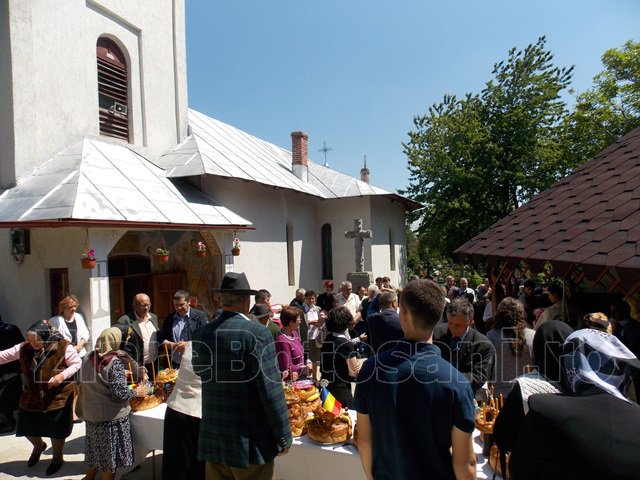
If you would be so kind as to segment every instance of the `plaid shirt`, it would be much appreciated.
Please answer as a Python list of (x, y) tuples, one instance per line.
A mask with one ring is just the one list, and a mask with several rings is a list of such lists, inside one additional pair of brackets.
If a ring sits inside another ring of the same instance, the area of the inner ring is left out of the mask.
[(231, 467), (246, 468), (249, 464), (260, 465), (272, 461), (278, 453), (278, 441), (283, 438), (282, 448), (287, 448), (292, 444), (292, 439), (280, 373), (277, 368), (273, 338), (269, 330), (259, 323), (251, 321), (241, 314), (232, 312), (223, 312), (218, 318), (195, 332), (193, 338), (193, 360), (194, 370), (202, 379), (202, 418), (199, 437), (198, 458), (205, 461), (220, 463)]

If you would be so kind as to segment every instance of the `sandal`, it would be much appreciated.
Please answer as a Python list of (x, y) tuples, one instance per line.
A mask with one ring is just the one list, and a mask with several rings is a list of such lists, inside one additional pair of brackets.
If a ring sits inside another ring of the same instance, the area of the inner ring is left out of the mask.
[(36, 465), (39, 462), (41, 454), (46, 450), (47, 446), (45, 442), (42, 442), (42, 447), (40, 451), (36, 453), (32, 453), (29, 458), (27, 464), (28, 467), (32, 467)]

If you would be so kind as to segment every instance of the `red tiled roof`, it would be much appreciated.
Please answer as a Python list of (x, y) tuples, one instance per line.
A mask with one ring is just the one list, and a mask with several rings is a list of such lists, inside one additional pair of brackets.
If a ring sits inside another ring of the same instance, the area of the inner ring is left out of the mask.
[(548, 189), (535, 196), (532, 200), (458, 248), (455, 252), (459, 257), (470, 257), (475, 261), (504, 259), (512, 263), (521, 260), (529, 261), (530, 265), (541, 266), (545, 260), (560, 264), (580, 263), (584, 265), (617, 267), (621, 270), (640, 268), (640, 128), (636, 128), (577, 169), (574, 173), (562, 179)]

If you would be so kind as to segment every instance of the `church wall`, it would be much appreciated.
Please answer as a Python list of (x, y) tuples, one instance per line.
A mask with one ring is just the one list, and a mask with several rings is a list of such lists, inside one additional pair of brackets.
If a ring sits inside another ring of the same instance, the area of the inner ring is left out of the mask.
[[(355, 247), (354, 240), (345, 238), (345, 232), (353, 230), (355, 218), (363, 218), (362, 230), (371, 230), (371, 210), (369, 197), (351, 197), (344, 199), (332, 199), (322, 201), (318, 214), (319, 229), (325, 223), (331, 224), (332, 230), (333, 277), (337, 292), (340, 282), (346, 280), (348, 273), (355, 271)], [(372, 271), (371, 239), (364, 239), (364, 249), (365, 271)], [(377, 232), (373, 231), (374, 239)]]
[[(182, 0), (172, 2), (112, 0), (93, 0), (69, 2), (37, 2), (33, 0), (9, 0), (12, 71), (12, 83), (1, 77), (0, 91), (13, 98), (16, 176), (22, 176), (82, 136), (99, 134), (96, 56), (96, 41), (102, 35), (113, 39), (121, 46), (127, 58), (130, 81), (129, 110), (132, 141), (142, 154), (152, 158), (164, 152), (182, 139), (186, 133), (187, 110), (186, 65), (184, 30), (184, 4)], [(173, 2), (175, 5), (176, 48), (174, 48)], [(176, 90), (174, 82), (181, 82)], [(3, 163), (12, 159), (3, 157)]]
[[(255, 230), (237, 233), (241, 243), (241, 255), (234, 258), (234, 271), (246, 273), (252, 288), (267, 288), (272, 294), (272, 303), (288, 303), (294, 297), (296, 288), (318, 289), (321, 284), (320, 273), (321, 266), (320, 251), (320, 227), (315, 218), (317, 199), (303, 194), (282, 189), (275, 189), (252, 182), (208, 176), (201, 181), (203, 192), (253, 223)], [(293, 284), (289, 284), (286, 238), (286, 222), (292, 222), (295, 273)], [(230, 235), (228, 240), (220, 245), (225, 254), (230, 254), (232, 238)]]
[(24, 334), (26, 328), (38, 320), (51, 318), (49, 274), (50, 269), (67, 267), (69, 279), (69, 291), (77, 296), (81, 304), (79, 311), (86, 318), (91, 316), (90, 288), (89, 280), (93, 270), (82, 269), (80, 259), (85, 247), (85, 234), (82, 228), (60, 228), (58, 229), (30, 229), (31, 254), (25, 256), (19, 265), (7, 252), (11, 252), (10, 229), (0, 229), (0, 253), (0, 268), (3, 273), (3, 280), (0, 292), (0, 313), (5, 321), (17, 325)]
[[(374, 197), (372, 201), (372, 228), (374, 232), (374, 238), (372, 245), (373, 269), (376, 276), (388, 276), (391, 280), (391, 284), (395, 286), (402, 286), (406, 281), (406, 242), (405, 207), (401, 204), (382, 197)], [(390, 236), (393, 244), (394, 258), (393, 269), (391, 263), (392, 257), (390, 251)]]
[(10, 49), (3, 47), (10, 44), (9, 25), (9, 3), (3, 0), (0, 4), (0, 44), (3, 46), (0, 50), (0, 117), (3, 121), (0, 121), (0, 161), (0, 189), (12, 186), (15, 177), (13, 157), (14, 159), (14, 138), (13, 119), (12, 96), (11, 90), (12, 82), (11, 53)]

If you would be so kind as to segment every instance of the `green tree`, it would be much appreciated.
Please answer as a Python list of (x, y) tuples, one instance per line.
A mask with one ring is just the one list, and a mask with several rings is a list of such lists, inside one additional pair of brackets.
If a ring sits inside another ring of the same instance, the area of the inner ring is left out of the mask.
[(567, 112), (560, 95), (571, 81), (572, 68), (559, 68), (552, 65), (553, 55), (545, 49), (545, 38), (541, 37), (535, 45), (530, 45), (523, 50), (510, 49), (507, 60), (494, 65), (493, 78), (478, 95), (468, 94), (461, 101), (449, 95), (439, 104), (431, 106), (426, 114), (414, 118), (415, 131), (409, 132), (409, 141), (403, 145), (411, 175), (409, 187), (404, 193), (425, 205), (411, 220), (419, 222), (418, 234), (424, 237), (431, 254), (450, 256), (457, 247), (513, 210), (566, 173), (571, 167), (562, 155), (560, 125)]
[(575, 108), (564, 120), (564, 139), (565, 157), (567, 163), (579, 164), (594, 156), (617, 139), (640, 125), (640, 43), (629, 40), (621, 49), (609, 49), (601, 56), (604, 70), (595, 76), (593, 87), (577, 96)]

